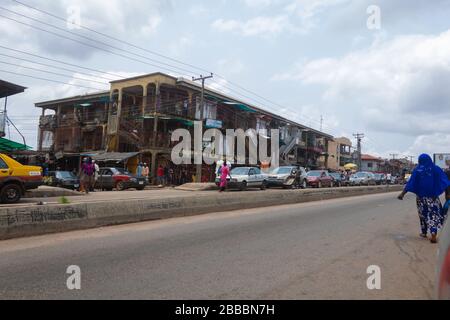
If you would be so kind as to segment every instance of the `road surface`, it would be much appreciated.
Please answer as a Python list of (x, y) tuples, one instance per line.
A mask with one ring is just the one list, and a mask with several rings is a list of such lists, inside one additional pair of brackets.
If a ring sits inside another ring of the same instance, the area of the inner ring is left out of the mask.
[[(211, 214), (192, 217), (150, 222), (6, 241), (0, 242), (0, 298), (21, 299), (254, 299), (429, 299), (433, 297), (435, 264), (437, 247), (418, 237), (419, 233), (418, 220), (413, 197), (407, 197), (403, 203), (395, 199), (396, 193), (389, 193), (309, 203)], [(66, 270), (72, 264), (81, 268), (81, 290), (68, 290), (66, 284)], [(367, 290), (367, 268), (372, 265), (381, 267), (381, 290)]]

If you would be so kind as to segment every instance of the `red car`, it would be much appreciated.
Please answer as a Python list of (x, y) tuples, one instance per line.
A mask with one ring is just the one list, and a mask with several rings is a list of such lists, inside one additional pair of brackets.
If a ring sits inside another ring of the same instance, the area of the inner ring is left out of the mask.
[(134, 188), (138, 190), (144, 190), (148, 183), (147, 178), (142, 176), (140, 177), (135, 176), (128, 172), (127, 170), (119, 168), (101, 168), (99, 176), (95, 186), (98, 189), (110, 191), (116, 188), (119, 192), (130, 188)]
[(328, 171), (322, 170), (316, 170), (312, 171), (309, 171), (307, 175), (307, 182), (310, 187), (320, 188), (325, 187), (334, 187), (334, 178), (330, 175)]

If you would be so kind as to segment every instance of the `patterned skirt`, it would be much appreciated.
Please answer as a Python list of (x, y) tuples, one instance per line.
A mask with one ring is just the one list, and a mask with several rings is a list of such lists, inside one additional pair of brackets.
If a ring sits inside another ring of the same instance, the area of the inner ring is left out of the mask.
[(421, 198), (417, 197), (417, 203), (418, 211), (420, 220), (422, 233), (425, 234), (429, 233), (432, 234), (437, 234), (442, 227), (445, 221), (446, 217), (446, 213), (444, 213), (441, 202), (439, 198), (431, 198), (427, 197)]

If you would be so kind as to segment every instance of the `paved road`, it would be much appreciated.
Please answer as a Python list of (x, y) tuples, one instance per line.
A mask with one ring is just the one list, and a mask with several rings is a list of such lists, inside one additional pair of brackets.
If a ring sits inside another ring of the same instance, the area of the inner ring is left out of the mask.
[[(231, 212), (82, 231), (0, 242), (0, 298), (93, 299), (97, 298), (142, 299), (409, 299), (433, 298), (434, 267), (437, 247), (418, 237), (418, 220), (412, 196), (403, 202), (394, 199), (396, 194), (391, 193), (310, 203)], [(79, 265), (82, 272), (82, 290), (69, 292), (66, 287), (66, 268), (70, 265)], [(366, 286), (368, 265), (380, 265), (382, 274), (382, 290), (370, 292)]]

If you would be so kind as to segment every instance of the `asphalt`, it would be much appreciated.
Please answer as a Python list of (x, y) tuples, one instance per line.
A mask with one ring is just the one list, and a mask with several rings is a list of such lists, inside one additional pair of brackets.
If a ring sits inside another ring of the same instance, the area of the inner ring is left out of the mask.
[[(429, 299), (433, 298), (437, 246), (419, 237), (418, 219), (413, 198), (408, 196), (403, 203), (395, 199), (396, 193), (389, 193), (301, 204), (228, 212), (103, 228), (0, 242), (0, 299)], [(66, 286), (66, 270), (71, 264), (81, 267), (81, 290), (69, 291)], [(368, 290), (366, 284), (368, 276), (367, 269), (371, 264), (381, 267), (381, 290)]]

